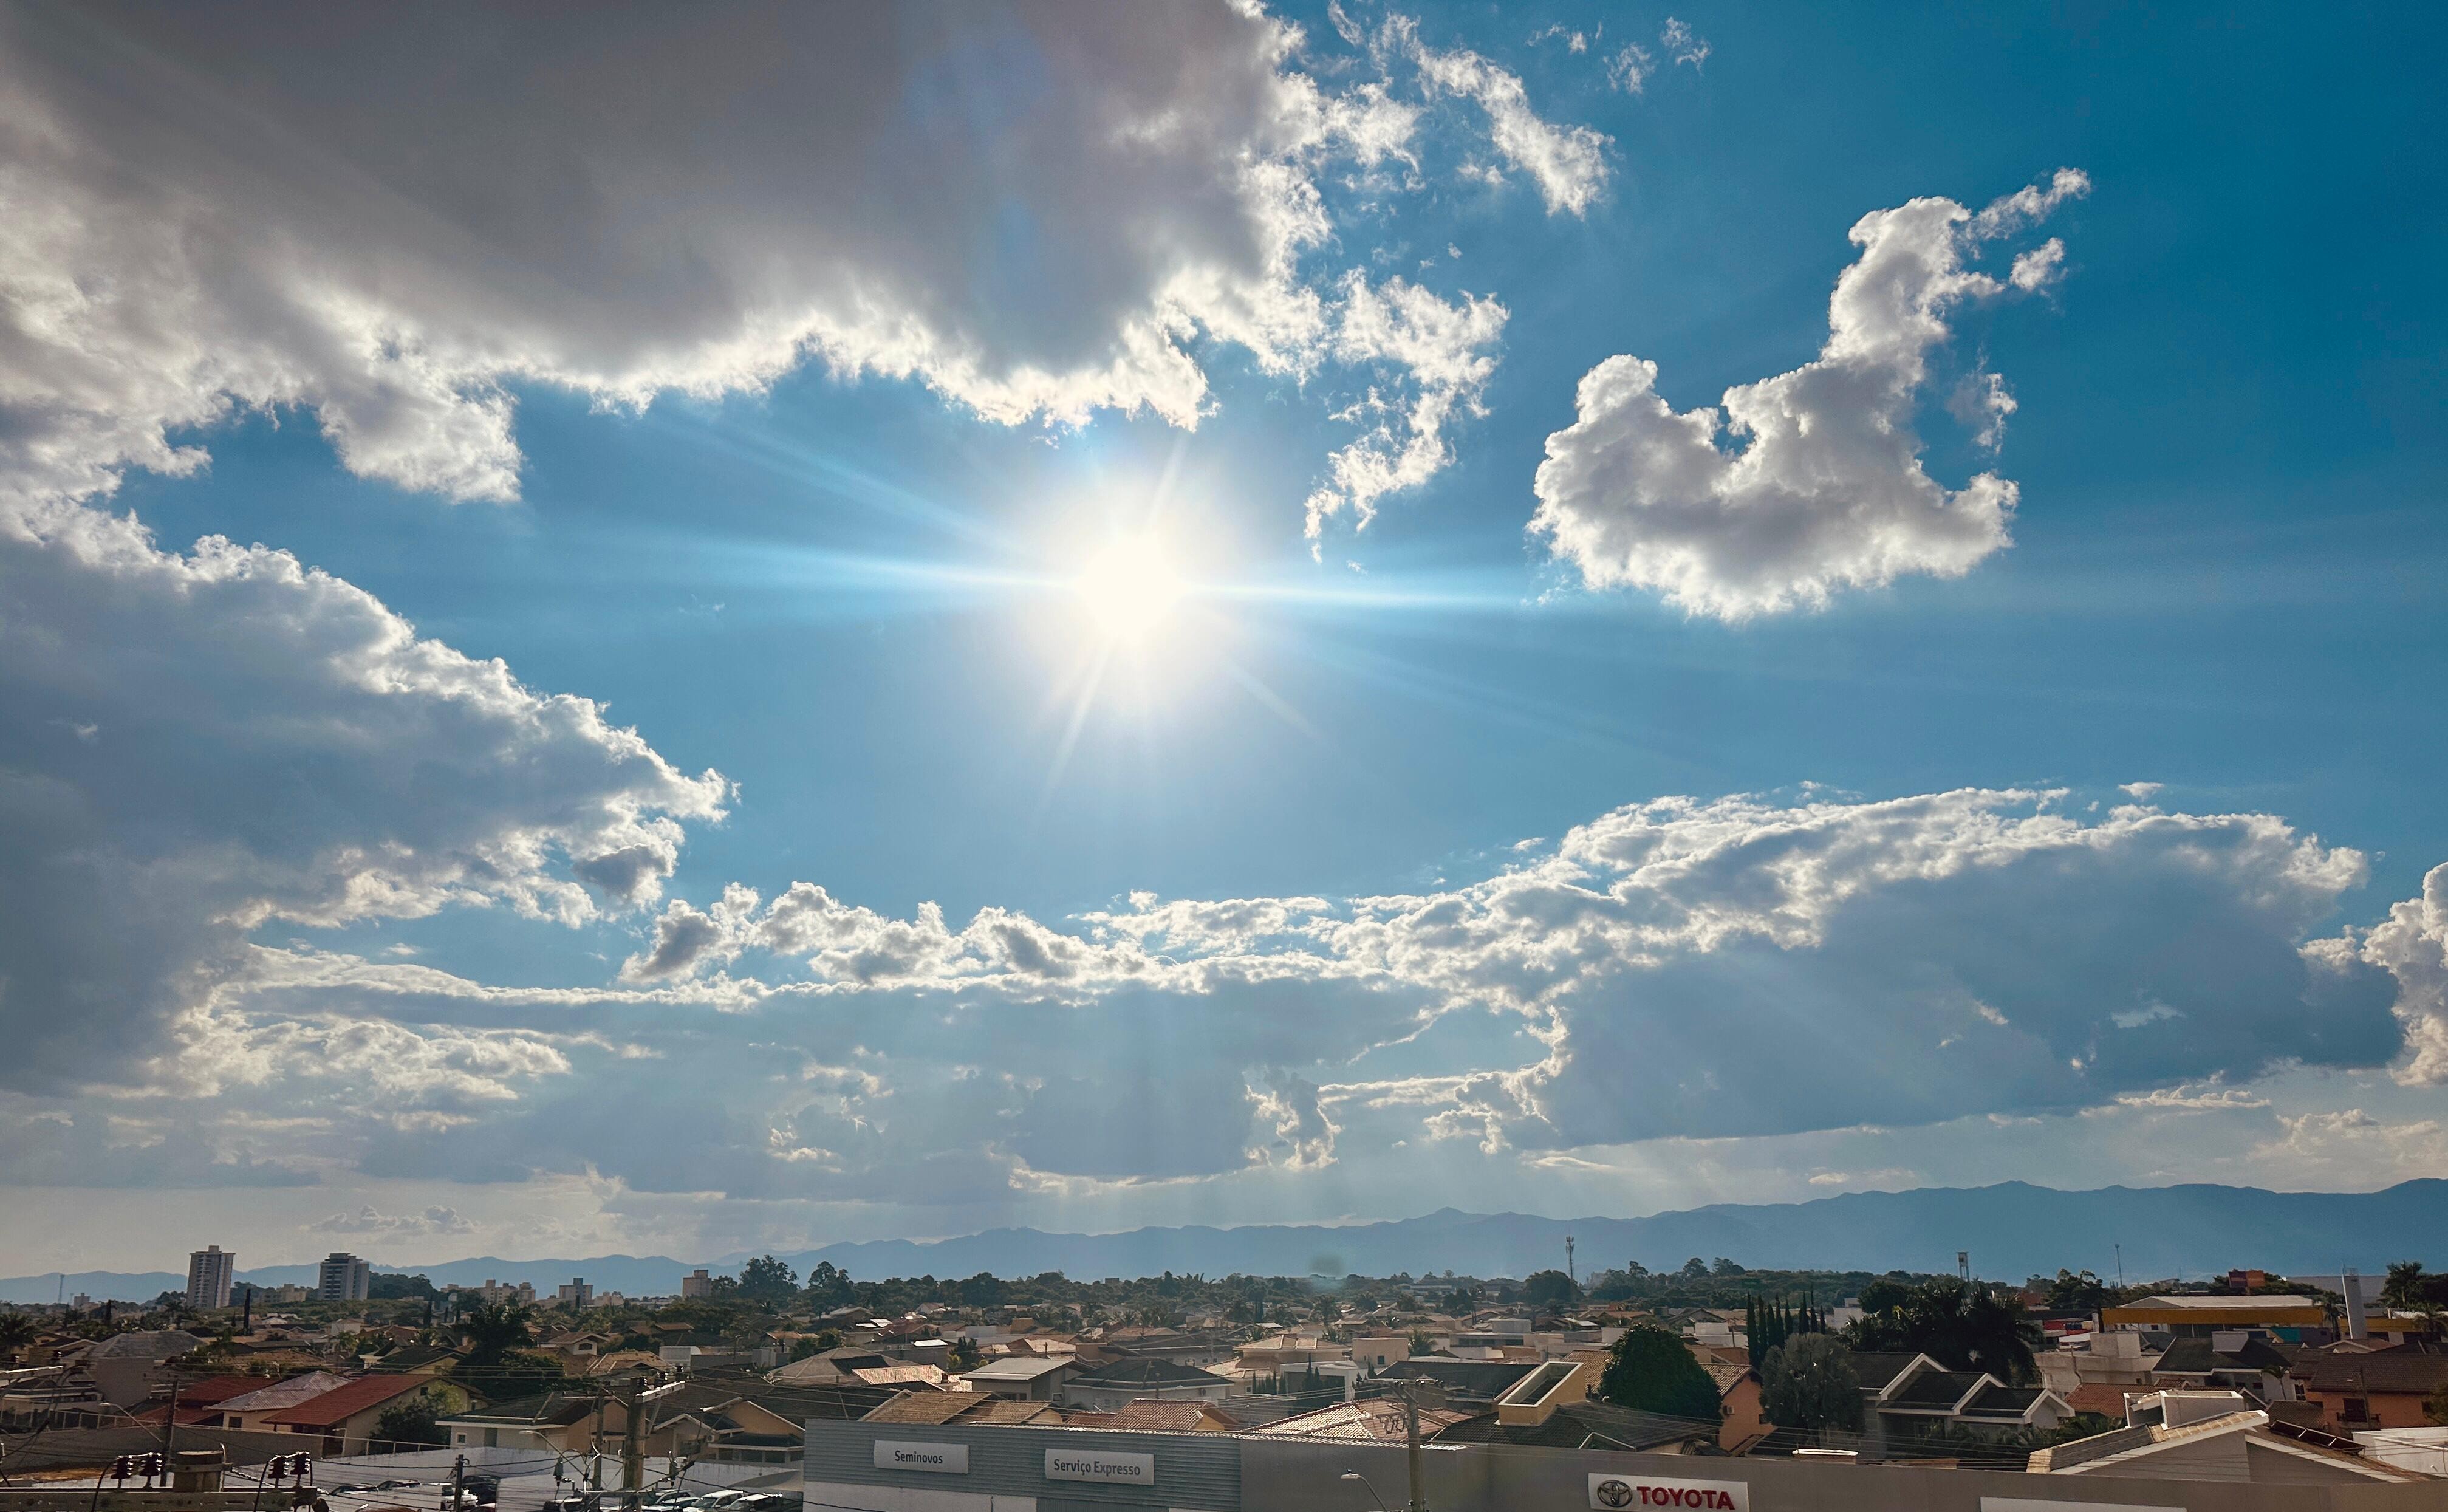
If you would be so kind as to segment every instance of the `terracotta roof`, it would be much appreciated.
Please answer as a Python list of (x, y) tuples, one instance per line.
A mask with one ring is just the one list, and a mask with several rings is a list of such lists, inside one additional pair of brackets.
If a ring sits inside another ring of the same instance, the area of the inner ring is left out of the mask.
[(974, 1399), (979, 1393), (934, 1391), (903, 1391), (870, 1412), (861, 1420), (867, 1422), (931, 1426), (949, 1421), (978, 1405)]
[(1211, 1424), (1225, 1431), (1237, 1430), (1240, 1425), (1229, 1415), (1207, 1404), (1184, 1400), (1137, 1399), (1127, 1403), (1115, 1413), (1114, 1426), (1121, 1429), (1185, 1432), (1197, 1431)]
[(2111, 1385), (2086, 1384), (2074, 1388), (2065, 1398), (2072, 1410), (2122, 1418), (2125, 1411), (2125, 1388)]
[(345, 1384), (346, 1379), (331, 1372), (316, 1370), (265, 1385), (254, 1391), (223, 1401), (220, 1406), (224, 1413), (252, 1413), (271, 1411), (297, 1406)]
[(381, 1406), (398, 1397), (426, 1389), (434, 1384), (430, 1377), (411, 1375), (374, 1375), (355, 1379), (289, 1408), (270, 1414), (264, 1421), (299, 1429), (335, 1428), (357, 1414)]
[(1193, 1384), (1216, 1385), (1221, 1378), (1200, 1368), (1181, 1365), (1157, 1357), (1136, 1356), (1096, 1367), (1071, 1383), (1080, 1388), (1107, 1388), (1122, 1386), (1153, 1386)]
[(1060, 1417), (1052, 1403), (1010, 1399), (980, 1393), (966, 1393), (972, 1396), (986, 1395), (985, 1401), (976, 1404), (961, 1417), (961, 1422), (1005, 1426), (1023, 1424), (1050, 1416)]

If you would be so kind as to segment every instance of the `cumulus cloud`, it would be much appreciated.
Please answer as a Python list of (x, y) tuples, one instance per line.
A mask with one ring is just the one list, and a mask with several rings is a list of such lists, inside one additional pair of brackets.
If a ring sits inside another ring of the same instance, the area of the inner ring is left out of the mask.
[[(1818, 358), (1797, 370), (1726, 391), (1721, 407), (1677, 412), (1657, 391), (1657, 364), (1635, 355), (1611, 356), (1580, 379), (1576, 424), (1551, 434), (1535, 482), (1540, 503), (1530, 527), (1591, 586), (1648, 588), (1691, 613), (1731, 621), (1826, 603), (1838, 588), (1881, 586), (1906, 573), (1957, 577), (2004, 546), (2019, 493), (2015, 483), (1985, 471), (1951, 490), (1924, 471), (1914, 416), (1935, 350), (1950, 337), (1949, 316), (1965, 301), (2038, 286), (2056, 260), (2001, 281), (1966, 264), (1987, 241), (2014, 234), (2089, 188), (2084, 175), (2069, 169), (1974, 214), (1949, 199), (1925, 199), (1864, 217), (1849, 233), (1862, 255), (1839, 278), (1829, 310), (1830, 335)], [(1982, 373), (1958, 404), (1980, 442), (1994, 448), (2014, 403), (1999, 377)], [(1720, 443), (1724, 432), (1748, 441), (1736, 451)]]
[[(1329, 163), (1418, 165), (1415, 132), (1439, 102), (1468, 102), (1496, 158), (1533, 181), (1552, 213), (1582, 213), (1605, 184), (1604, 137), (1540, 118), (1517, 76), (1472, 52), (1427, 47), (1408, 17), (1389, 15), (1348, 85), (1321, 85), (1351, 60), (1309, 71), (1303, 32), (1249, 6), (1106, 8), (1039, 0), (984, 9), (950, 4), (706, 19), (642, 5), (596, 10), (583, 29), (536, 12), (437, 23), (401, 11), (341, 21), (320, 7), (276, 5), (212, 21), (174, 8), (94, 7), (0, 17), (0, 470), (37, 491), (70, 497), (106, 489), (125, 467), (189, 473), (207, 460), (194, 433), (239, 410), (309, 410), (351, 471), (458, 499), (517, 496), (516, 390), (550, 384), (614, 406), (755, 390), (812, 358), (845, 373), (914, 379), (989, 421), (1076, 423), (1100, 411), (1145, 411), (1188, 428), (1212, 405), (1202, 351), (1225, 346), (1291, 379), (1348, 360), (1411, 392), (1390, 452), (1376, 432), (1336, 463), (1334, 489), (1355, 507), (1433, 471), (1439, 420), (1476, 387), (1398, 371), (1427, 310), (1416, 288), (1348, 283), (1318, 182)], [(1444, 307), (1484, 348), (1501, 309), (1469, 298)], [(1377, 340), (1387, 306), (1406, 323)]]
[[(367, 593), (276, 551), (208, 538), (187, 554), (162, 550), (137, 523), (70, 503), (0, 513), (0, 832), (10, 837), (0, 883), (0, 1016), (14, 1046), (0, 1081), (25, 1086), (107, 1077), (130, 1060), (163, 1050), (163, 1033), (202, 1007), (242, 965), (246, 933), (273, 920), (322, 927), (477, 905), (570, 924), (656, 901), (678, 858), (682, 823), (720, 818), (729, 786), (717, 774), (683, 775), (588, 699), (529, 690), (499, 661), (477, 660), (426, 638)], [(65, 738), (53, 721), (96, 727), (94, 740)]]
[(2401, 986), (2396, 1010), (2404, 1024), (2409, 1056), (2397, 1074), (2408, 1084), (2434, 1085), (2448, 1083), (2448, 863), (2428, 872), (2419, 897), (2394, 904), (2386, 920), (2369, 931), (2361, 944), (2362, 960), (2390, 972)]
[[(1163, 900), (1144, 893), (1058, 927), (993, 907), (956, 927), (932, 906), (895, 919), (801, 882), (769, 903), (736, 887), (705, 909), (675, 903), (625, 973), (653, 986), (547, 998), (557, 1016), (602, 1009), (674, 1061), (623, 1065), (584, 1048), (584, 1081), (541, 1074), (468, 1125), (373, 1131), (388, 1169), (485, 1170), (508, 1146), (553, 1170), (597, 1169), (646, 1190), (710, 1181), (736, 1193), (870, 1201), (918, 1181), (964, 1201), (1022, 1188), (1066, 1193), (1334, 1163), (1349, 1128), (1543, 1155), (1667, 1137), (1733, 1139), (2114, 1106), (2169, 1112), (2254, 1108), (2253, 1081), (2285, 1066), (2377, 1067), (2400, 1057), (2422, 985), (2391, 936), (2319, 933), (2365, 873), (2363, 858), (2262, 814), (2169, 814), (2135, 806), (2086, 823), (2046, 793), (1966, 791), (1893, 799), (1666, 799), (1621, 809), (1571, 831), (1552, 851), (1469, 886), (1389, 897)], [(449, 1016), (454, 997), (498, 1016), (548, 996), (459, 984), (419, 966), (361, 964), (320, 979), (320, 996), (392, 980), (394, 1010)], [(722, 1105), (682, 1111), (645, 1149), (620, 1132), (624, 1094), (699, 1066), (729, 1065)], [(694, 1000), (722, 1010), (676, 1033), (661, 1017)], [(622, 991), (652, 991), (656, 1019), (622, 1013)]]

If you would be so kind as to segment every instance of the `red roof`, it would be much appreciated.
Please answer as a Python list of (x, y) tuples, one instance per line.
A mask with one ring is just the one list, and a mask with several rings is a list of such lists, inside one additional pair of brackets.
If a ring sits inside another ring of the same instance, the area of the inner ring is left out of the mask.
[(264, 1423), (283, 1425), (298, 1430), (336, 1427), (357, 1414), (434, 1384), (431, 1376), (387, 1374), (361, 1377), (298, 1405), (265, 1416)]

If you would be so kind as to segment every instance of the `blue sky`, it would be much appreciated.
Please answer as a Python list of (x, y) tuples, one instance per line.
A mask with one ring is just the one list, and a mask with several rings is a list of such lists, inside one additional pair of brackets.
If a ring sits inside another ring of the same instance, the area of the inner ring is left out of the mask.
[[(622, 1249), (689, 1254), (980, 1227), (1399, 1216), (1444, 1205), (1579, 1214), (1999, 1178), (2363, 1187), (2448, 1171), (2448, 871), (2442, 749), (2442, 309), (2428, 21), (2028, 8), (1988, 14), (1566, 7), (1169, 14), (1097, 29), (1058, 9), (907, 13), (855, 37), (770, 39), (751, 17), (627, 17), (592, 41), (465, 20), (415, 41), (400, 81), (335, 98), (367, 44), (266, 7), (225, 40), (110, 14), (16, 13), (0, 155), (29, 190), (1, 380), (10, 808), (7, 1023), (32, 1046), (0, 1091), (0, 1177), (56, 1222), (0, 1240), (0, 1266), (134, 1263), (243, 1230), (253, 1264), (354, 1241), (380, 1259)], [(1185, 590), (1162, 623), (1110, 635), (1077, 582), (1114, 542), (1149, 543)], [(99, 1195), (135, 1187), (175, 1220), (142, 1256)], [(640, 61), (669, 82), (611, 121), (593, 98)], [(239, 64), (251, 28), (296, 40), (295, 71)], [(1754, 431), (1693, 429), (1718, 404)]]

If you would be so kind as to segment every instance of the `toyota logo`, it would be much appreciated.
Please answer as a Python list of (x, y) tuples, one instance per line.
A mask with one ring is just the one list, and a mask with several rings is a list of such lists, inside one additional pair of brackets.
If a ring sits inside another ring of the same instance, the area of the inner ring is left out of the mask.
[(1622, 1480), (1611, 1479), (1599, 1483), (1595, 1488), (1594, 1494), (1597, 1502), (1607, 1508), (1622, 1508), (1631, 1505), (1635, 1498), (1634, 1488)]

